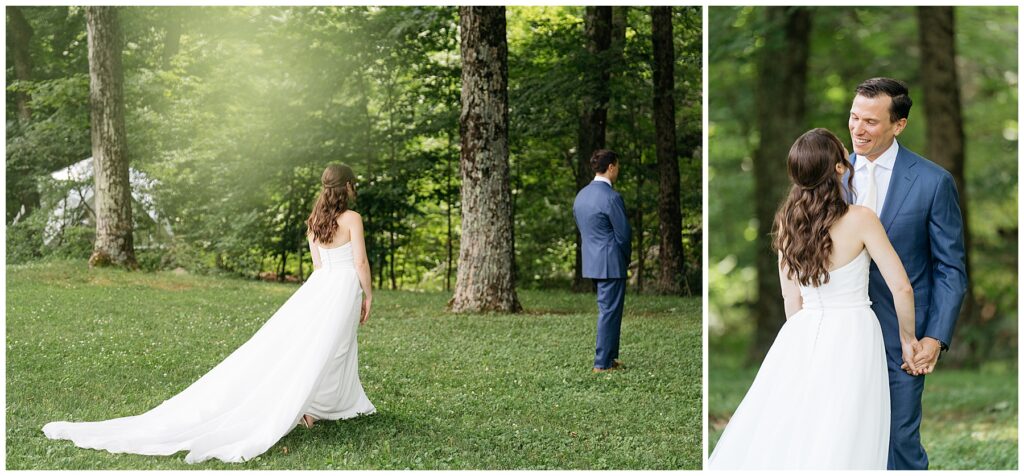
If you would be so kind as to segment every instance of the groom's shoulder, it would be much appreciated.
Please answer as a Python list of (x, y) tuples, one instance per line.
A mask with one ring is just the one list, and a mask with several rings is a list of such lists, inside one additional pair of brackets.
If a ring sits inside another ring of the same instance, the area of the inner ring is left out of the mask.
[(596, 193), (600, 193), (595, 188), (592, 182), (586, 185), (579, 190), (576, 195), (575, 203), (578, 203), (582, 201), (592, 200)]
[(943, 167), (932, 161), (916, 153), (905, 147), (901, 146), (902, 152), (907, 158), (916, 162), (915, 172), (920, 176), (924, 176), (935, 180), (952, 179), (952, 174)]
[(592, 194), (598, 192), (593, 182), (591, 182), (581, 188), (577, 193), (578, 197), (583, 195)]

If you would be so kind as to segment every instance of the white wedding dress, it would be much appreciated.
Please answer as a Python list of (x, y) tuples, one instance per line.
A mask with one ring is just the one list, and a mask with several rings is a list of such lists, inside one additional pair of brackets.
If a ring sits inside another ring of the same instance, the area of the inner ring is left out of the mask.
[(870, 306), (867, 287), (870, 258), (865, 249), (851, 262), (831, 272), (829, 282), (817, 288), (800, 286), (804, 307), (786, 321), (767, 354), (752, 385), (729, 422), (708, 462), (707, 469), (886, 469), (889, 442), (890, 402), (886, 359), (880, 325)]
[(43, 427), (44, 434), (50, 439), (68, 439), (81, 448), (103, 449), (113, 453), (131, 453), (147, 455), (168, 455), (187, 449), (186, 462), (197, 463), (213, 458), (228, 462), (243, 462), (265, 452), (299, 423), (303, 413), (324, 420), (344, 419), (375, 412), (375, 408), (366, 396), (358, 377), (357, 341), (362, 291), (353, 263), (351, 244), (331, 249), (319, 248), (322, 265), (251, 338), (211, 370), (183, 391), (144, 414), (97, 422), (52, 422)]

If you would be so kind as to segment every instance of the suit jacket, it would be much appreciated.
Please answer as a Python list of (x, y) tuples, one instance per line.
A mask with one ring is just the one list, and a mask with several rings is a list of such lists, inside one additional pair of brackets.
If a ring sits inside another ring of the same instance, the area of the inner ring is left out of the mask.
[(601, 181), (593, 181), (578, 192), (573, 205), (573, 212), (576, 223), (581, 235), (582, 272), (583, 278), (598, 279), (623, 279), (627, 277), (627, 271), (631, 250), (631, 230), (626, 215), (623, 199), (609, 184)]
[[(902, 262), (913, 288), (917, 338), (932, 337), (946, 345), (950, 344), (967, 286), (962, 216), (954, 180), (949, 172), (900, 145), (880, 219), (895, 250)], [(877, 267), (872, 263), (870, 272), (869, 293), (873, 308), (880, 321), (886, 346), (900, 355), (898, 323), (891, 293)], [(856, 154), (851, 154), (850, 161), (856, 161)]]

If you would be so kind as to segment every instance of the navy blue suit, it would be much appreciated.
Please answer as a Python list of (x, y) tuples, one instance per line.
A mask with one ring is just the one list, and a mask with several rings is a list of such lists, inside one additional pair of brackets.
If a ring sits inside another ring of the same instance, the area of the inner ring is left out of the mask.
[(582, 274), (584, 278), (593, 279), (597, 288), (598, 318), (594, 368), (610, 368), (614, 359), (618, 357), (620, 331), (628, 266), (631, 250), (631, 230), (626, 215), (623, 199), (608, 183), (595, 180), (579, 191), (573, 205), (574, 217), (581, 236)]
[[(946, 346), (950, 344), (967, 286), (962, 216), (954, 180), (949, 172), (900, 145), (880, 218), (890, 240), (905, 269), (913, 289), (917, 338), (933, 337)], [(929, 460), (920, 442), (921, 402), (925, 376), (910, 376), (900, 368), (903, 362), (898, 327), (898, 321), (891, 293), (876, 265), (872, 264), (870, 269), (869, 294), (873, 309), (879, 319), (886, 349), (891, 401), (891, 424), (888, 469), (927, 469)], [(850, 158), (853, 163), (857, 157), (853, 153)]]

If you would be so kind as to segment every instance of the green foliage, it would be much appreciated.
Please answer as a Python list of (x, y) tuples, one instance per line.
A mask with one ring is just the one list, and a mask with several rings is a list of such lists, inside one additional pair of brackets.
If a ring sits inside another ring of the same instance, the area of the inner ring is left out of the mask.
[[(993, 359), (1015, 358), (1017, 341), (1017, 147), (1017, 7), (955, 7), (956, 49), (966, 140), (966, 192), (969, 202), (968, 219), (973, 238), (971, 288), (983, 311), (984, 329), (958, 328), (956, 339), (984, 339)], [(756, 227), (752, 153), (759, 143), (754, 111), (756, 60), (766, 29), (760, 7), (716, 7), (709, 9), (709, 144), (709, 208), (709, 277), (713, 289), (708, 293), (711, 337), (750, 330), (749, 304), (756, 300), (754, 261), (756, 254), (770, 251), (755, 248)], [(920, 94), (918, 34), (914, 7), (813, 7), (807, 94), (806, 128), (827, 127), (846, 139), (849, 106), (855, 86), (862, 80), (877, 76), (891, 76), (907, 81), (916, 103), (900, 142), (925, 156), (924, 127), (927, 120)]]
[[(459, 169), (460, 70), (457, 7), (141, 7), (120, 9), (124, 40), (126, 123), (131, 165), (159, 182), (153, 194), (161, 216), (169, 220), (175, 238), (158, 240), (146, 266), (181, 267), (200, 272), (224, 271), (251, 276), (263, 271), (292, 274), (309, 272), (303, 224), (318, 190), (318, 176), (329, 162), (348, 162), (359, 175), (357, 210), (364, 216), (372, 269), (377, 283), (399, 288), (444, 289), (457, 261), (460, 216)], [(516, 220), (516, 249), (521, 283), (528, 287), (568, 283), (573, 263), (571, 204), (576, 192), (570, 165), (565, 159), (575, 144), (581, 83), (593, 66), (582, 52), (582, 7), (511, 7), (507, 15), (510, 47), (510, 141)], [(26, 82), (13, 81), (13, 68), (7, 69), (8, 90), (30, 93), (35, 113), (29, 124), (18, 124), (13, 101), (8, 101), (8, 224), (37, 189), (40, 176), (90, 156), (85, 22), (80, 7), (21, 7), (35, 31), (32, 48), (36, 78)], [(630, 8), (624, 57), (615, 63), (608, 145), (630, 154), (622, 185), (629, 207), (641, 208), (649, 273), (655, 270), (656, 196), (651, 115), (650, 19), (646, 8)], [(700, 126), (700, 9), (676, 8), (678, 116), (688, 270), (693, 294), (699, 294), (701, 213), (699, 144)]]
[(98, 420), (143, 412), (183, 389), (249, 338), (296, 289), (295, 285), (254, 282), (235, 278), (87, 269), (83, 260), (9, 266), (7, 270), (7, 468), (12, 469), (470, 469), (699, 469), (701, 465), (701, 300), (675, 297), (628, 297), (621, 348), (626, 370), (600, 375), (592, 375), (595, 306), (591, 295), (529, 290), (519, 294), (528, 315), (453, 315), (444, 311), (448, 295), (439, 292), (377, 291), (371, 320), (359, 330), (360, 378), (378, 414), (340, 422), (320, 422), (310, 431), (298, 427), (258, 458), (239, 466), (210, 461), (197, 466), (185, 465), (182, 453), (164, 458), (119, 454), (76, 448), (70, 442), (47, 440), (39, 428), (53, 420)]
[(43, 256), (42, 243), (42, 236), (46, 223), (41, 214), (35, 214), (26, 219), (7, 227), (6, 252), (6, 262), (10, 264), (19, 264), (28, 262)]
[[(566, 285), (572, 278), (575, 241), (571, 203), (575, 196), (575, 153), (581, 91), (591, 88), (599, 60), (611, 62), (611, 99), (608, 105), (607, 147), (623, 155), (623, 172), (616, 187), (623, 196), (635, 236), (642, 236), (642, 246), (634, 245), (634, 262), (643, 254), (646, 262), (643, 281), (651, 281), (656, 274), (658, 233), (657, 204), (658, 189), (652, 112), (653, 89), (651, 21), (648, 7), (628, 7), (621, 57), (612, 49), (606, 58), (592, 58), (583, 51), (583, 7), (517, 7), (509, 9), (510, 77), (510, 149), (516, 210), (516, 251), (520, 282), (528, 286)], [(702, 228), (701, 111), (701, 13), (699, 7), (674, 8), (676, 122), (681, 175), (681, 194), (687, 279), (692, 295), (701, 294), (702, 256), (700, 237)]]

